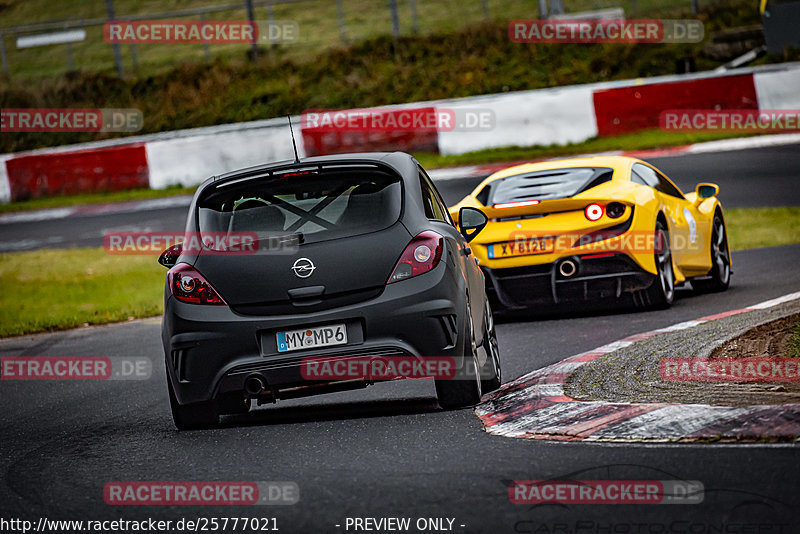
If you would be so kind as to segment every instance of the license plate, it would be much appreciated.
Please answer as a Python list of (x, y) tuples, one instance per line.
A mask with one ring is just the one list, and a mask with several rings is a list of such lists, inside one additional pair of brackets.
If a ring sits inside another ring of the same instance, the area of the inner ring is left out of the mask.
[(553, 237), (529, 237), (531, 238), (519, 239), (503, 243), (489, 245), (488, 250), (488, 255), (490, 259), (527, 255), (553, 253), (555, 241)]
[(276, 337), (278, 352), (285, 352), (303, 349), (307, 349), (330, 346), (347, 344), (347, 337), (346, 326), (342, 324), (324, 326), (301, 329), (277, 333)]

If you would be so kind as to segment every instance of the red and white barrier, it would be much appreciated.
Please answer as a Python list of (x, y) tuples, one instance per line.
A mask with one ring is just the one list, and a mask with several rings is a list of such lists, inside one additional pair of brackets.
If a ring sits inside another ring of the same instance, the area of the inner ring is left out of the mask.
[(752, 73), (741, 75), (734, 75), (636, 85), (593, 91), (594, 111), (597, 122), (598, 135), (602, 137), (618, 135), (651, 128), (658, 128), (660, 113), (665, 110), (676, 109), (759, 109)]
[(800, 109), (800, 67), (789, 70), (781, 70), (753, 73), (759, 109), (790, 109), (795, 110)]
[[(379, 108), (388, 112), (399, 109), (434, 109), (439, 112), (491, 111), (496, 122), (491, 129), (460, 128), (406, 133), (323, 132), (303, 125), (299, 117), (293, 118), (299, 156), (344, 152), (417, 150), (421, 147), (446, 155), (514, 145), (522, 146), (576, 143), (597, 136), (605, 136), (659, 127), (659, 112), (668, 109), (800, 109), (800, 62), (743, 69), (732, 72), (712, 72), (601, 83), (445, 100)], [(0, 155), (0, 202), (51, 194), (60, 194), (139, 187), (163, 188), (173, 185), (195, 185), (213, 175), (266, 162), (294, 158), (285, 118), (179, 131), (13, 154)]]
[(149, 173), (144, 144), (133, 144), (114, 147), (68, 152), (58, 152), (11, 157), (5, 160), (5, 169), (11, 198), (23, 200), (27, 198), (140, 188), (149, 187)]
[[(147, 158), (150, 166), (150, 188), (159, 189), (175, 185), (187, 186), (196, 185), (211, 176), (234, 170), (267, 162), (293, 158), (292, 144), (286, 119), (278, 119), (273, 126), (263, 128), (224, 132), (216, 134), (151, 141), (146, 143)], [(301, 157), (306, 157), (302, 143), (298, 143), (298, 152)]]
[(473, 131), (457, 128), (451, 131), (440, 132), (438, 138), (439, 152), (445, 155), (460, 154), (483, 149), (516, 146), (566, 144), (584, 141), (597, 135), (597, 126), (593, 107), (591, 85), (537, 90), (473, 97), (437, 102), (437, 105), (459, 112), (491, 110), (496, 121), (495, 127), (490, 130)]

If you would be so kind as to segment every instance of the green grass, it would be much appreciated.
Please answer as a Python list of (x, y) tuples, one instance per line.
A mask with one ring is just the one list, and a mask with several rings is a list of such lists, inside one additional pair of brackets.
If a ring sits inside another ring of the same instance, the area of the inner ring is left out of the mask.
[[(155, 255), (129, 256), (108, 255), (101, 249), (66, 249), (11, 253), (0, 256), (0, 337), (75, 327), (87, 324), (101, 324), (162, 314), (162, 304), (165, 269), (157, 264)], [(800, 242), (800, 208), (744, 208), (727, 210), (726, 219), (732, 249), (736, 250)]]
[[(277, 47), (272, 53), (302, 61), (310, 60), (323, 52), (391, 33), (392, 25), (387, 0), (342, 0), (346, 42), (341, 38), (335, 0), (307, 0), (273, 7), (274, 20), (296, 20), (300, 29), (300, 42)], [(487, 19), (480, 0), (431, 0), (417, 1), (418, 29), (414, 32), (410, 3), (402, 0), (398, 2), (401, 35), (452, 32)], [(0, 4), (0, 24), (3, 28), (56, 20), (103, 19), (107, 16), (103, 0), (8, 0)], [(6, 46), (11, 78), (34, 78), (61, 75), (67, 70), (67, 52), (66, 45), (17, 50), (13, 38), (6, 38)], [(147, 76), (169, 70), (176, 63), (205, 62), (203, 45), (150, 45), (137, 45), (138, 75)], [(88, 72), (114, 72), (112, 47), (103, 40), (103, 26), (86, 26), (87, 40), (72, 45), (76, 68)], [(635, 4), (639, 13), (650, 17), (665, 16), (688, 11), (689, 0), (621, 0), (566, 0), (566, 8), (575, 11), (622, 5), (628, 14), (633, 14)], [(238, 3), (225, 0), (114, 0), (116, 16), (152, 14), (202, 7)], [(530, 0), (488, 0), (489, 18), (506, 22), (516, 18), (531, 19), (538, 18), (538, 4)], [(211, 58), (243, 62), (248, 45), (209, 45)], [(207, 14), (206, 19), (226, 19), (241, 20), (247, 18), (243, 2), (238, 2), (243, 7), (232, 11)], [(121, 48), (126, 72), (134, 72), (133, 54), (130, 46), (124, 44)], [(268, 20), (266, 7), (255, 7), (256, 20)]]
[(86, 324), (100, 324), (162, 314), (162, 305), (165, 269), (157, 263), (155, 256), (114, 256), (106, 254), (103, 249), (70, 249), (66, 250), (49, 250), (4, 254), (0, 255), (0, 326), (0, 337), (76, 327)]
[(789, 351), (788, 356), (792, 357), (796, 357), (800, 358), (800, 321), (795, 326), (791, 335), (788, 342), (788, 349)]
[(725, 218), (731, 250), (742, 250), (796, 243), (800, 242), (800, 207), (771, 207), (769, 208), (737, 208), (725, 210)]
[(610, 137), (594, 138), (583, 142), (565, 145), (534, 146), (524, 147), (515, 146), (481, 150), (458, 155), (415, 154), (415, 156), (425, 168), (436, 168), (452, 166), (482, 164), (500, 162), (510, 162), (620, 150), (638, 150), (673, 147), (707, 141), (747, 136), (740, 133), (708, 132), (666, 132), (659, 130), (647, 130), (634, 133)]

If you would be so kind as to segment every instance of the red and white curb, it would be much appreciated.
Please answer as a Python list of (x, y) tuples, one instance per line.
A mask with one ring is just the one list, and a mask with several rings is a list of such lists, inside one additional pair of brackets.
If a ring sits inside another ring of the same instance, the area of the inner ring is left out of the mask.
[(800, 404), (730, 407), (699, 404), (651, 403), (618, 403), (603, 401), (580, 401), (565, 395), (563, 387), (567, 377), (580, 366), (641, 340), (665, 333), (688, 329), (701, 324), (738, 314), (765, 309), (800, 298), (797, 292), (744, 308), (708, 316), (648, 332), (637, 334), (571, 357), (560, 362), (532, 372), (506, 384), (475, 409), (488, 433), (508, 437), (560, 440), (608, 441), (674, 441), (710, 438), (753, 439), (785, 438), (789, 436), (800, 436)]

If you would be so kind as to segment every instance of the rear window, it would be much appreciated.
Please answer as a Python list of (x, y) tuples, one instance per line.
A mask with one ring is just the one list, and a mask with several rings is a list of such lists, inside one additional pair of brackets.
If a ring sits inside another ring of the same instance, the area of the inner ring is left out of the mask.
[(350, 170), (344, 169), (313, 171), (306, 173), (289, 173), (272, 177), (257, 178), (209, 188), (198, 201), (198, 223), (201, 234), (212, 232), (253, 232), (262, 240), (285, 236), (301, 235), (300, 242), (316, 242), (378, 231), (389, 227), (399, 219), (402, 207), (402, 190), (399, 176), (375, 168)]
[(612, 168), (598, 167), (576, 167), (533, 172), (510, 176), (493, 182), (485, 187), (478, 195), (478, 199), (485, 205), (531, 200), (539, 200), (567, 198), (611, 180), (613, 173)]

